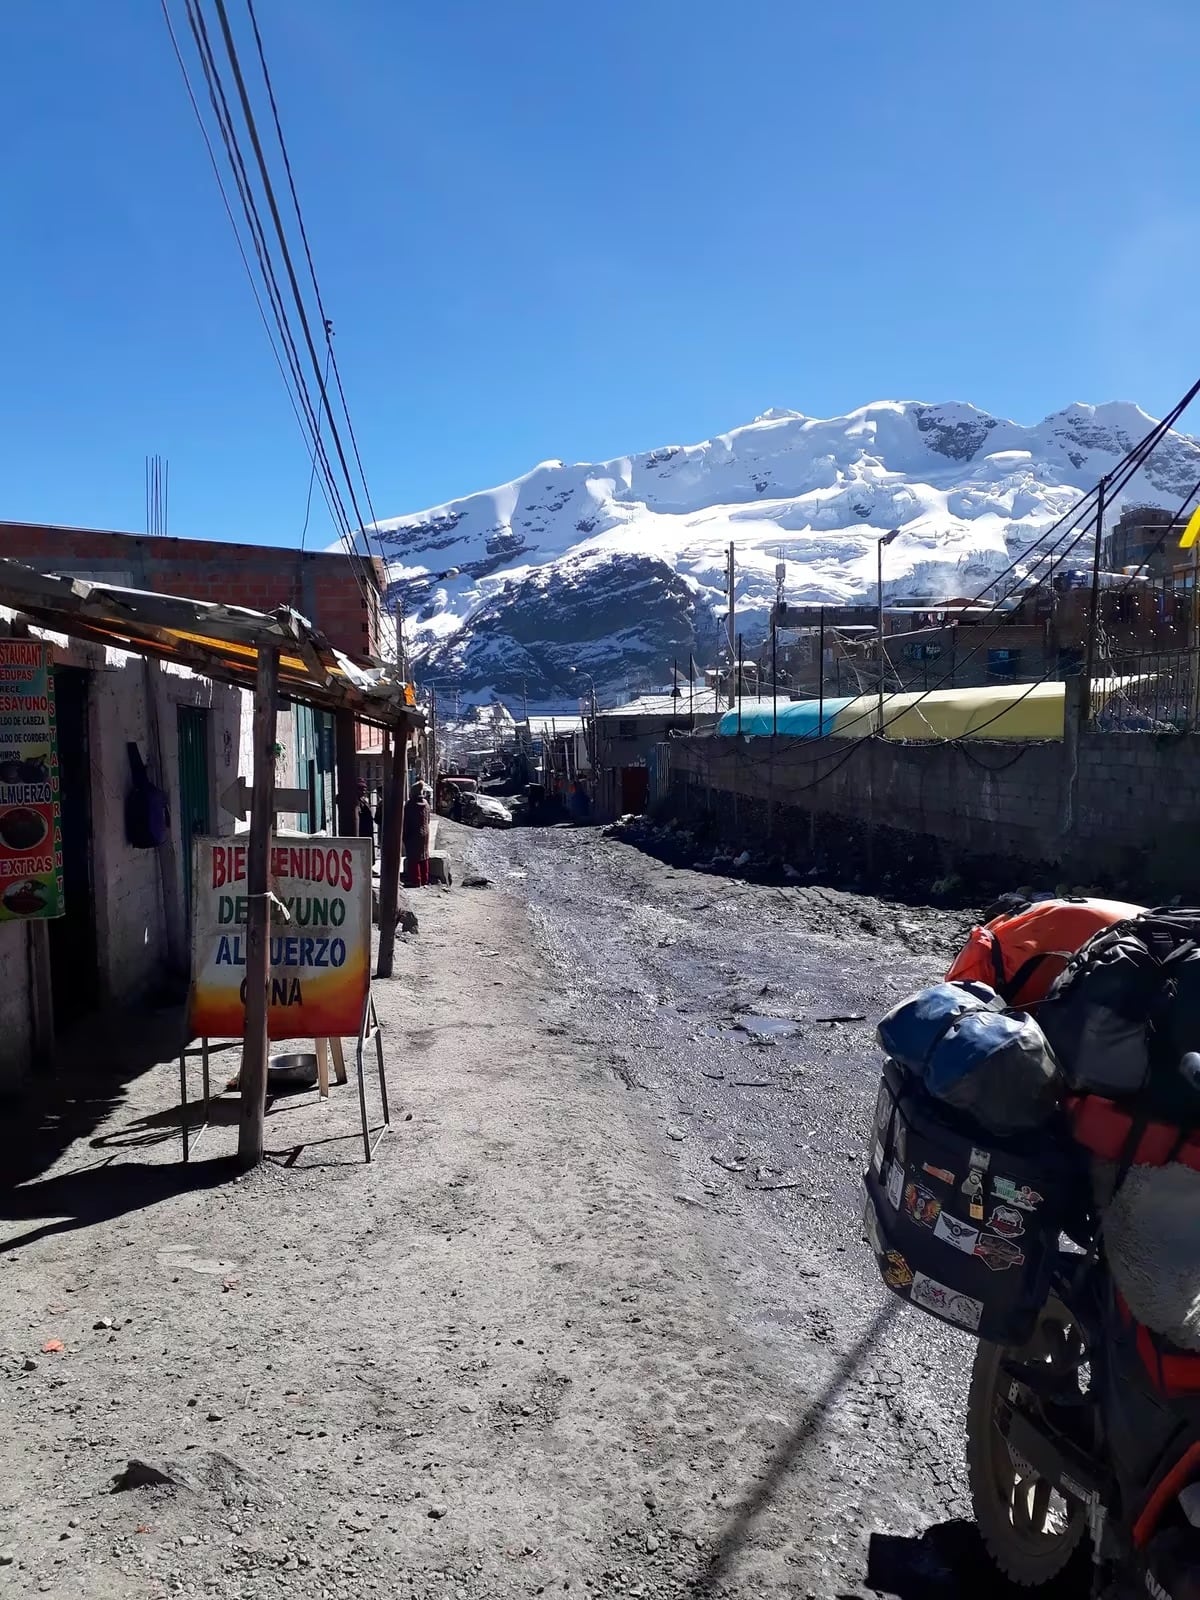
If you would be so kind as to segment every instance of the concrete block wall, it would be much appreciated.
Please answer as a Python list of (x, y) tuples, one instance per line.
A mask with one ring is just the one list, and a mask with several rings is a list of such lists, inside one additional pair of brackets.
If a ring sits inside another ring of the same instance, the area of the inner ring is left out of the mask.
[(1070, 751), (1061, 743), (976, 742), (960, 745), (907, 745), (885, 741), (780, 741), (772, 753), (769, 740), (682, 739), (666, 745), (671, 800), (691, 814), (715, 817), (724, 832), (763, 843), (770, 837), (797, 850), (816, 837), (815, 829), (850, 824), (895, 835), (898, 848), (922, 850), (946, 869), (983, 862), (1014, 869), (1040, 864), (1076, 879), (1142, 885), (1145, 895), (1200, 897), (1200, 736), (1086, 733), (1079, 740), (1077, 777), (1068, 770)]

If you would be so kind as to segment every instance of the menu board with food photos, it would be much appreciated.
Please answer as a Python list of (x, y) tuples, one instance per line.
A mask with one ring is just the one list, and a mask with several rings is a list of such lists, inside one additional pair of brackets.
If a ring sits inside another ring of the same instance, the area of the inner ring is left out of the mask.
[(54, 684), (48, 644), (25, 638), (0, 638), (0, 921), (61, 917), (64, 911)]

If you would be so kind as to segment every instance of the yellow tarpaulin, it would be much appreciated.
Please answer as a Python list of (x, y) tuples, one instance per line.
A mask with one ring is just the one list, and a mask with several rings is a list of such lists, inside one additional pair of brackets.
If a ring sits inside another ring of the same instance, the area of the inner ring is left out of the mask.
[[(891, 694), (883, 696), (883, 734), (888, 739), (912, 741), (974, 738), (1018, 740), (1059, 740), (1063, 737), (1065, 688), (1062, 681)], [(839, 711), (831, 731), (834, 737), (857, 737), (877, 732), (880, 726), (878, 696), (859, 696)], [(1137, 680), (1131, 676), (1094, 680), (1093, 709), (1098, 712), (1114, 692)]]

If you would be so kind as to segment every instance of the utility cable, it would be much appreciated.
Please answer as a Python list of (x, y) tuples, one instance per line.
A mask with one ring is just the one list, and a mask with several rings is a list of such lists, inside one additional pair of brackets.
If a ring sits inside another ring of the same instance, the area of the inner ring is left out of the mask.
[[(353, 423), (346, 398), (339, 366), (332, 342), (332, 324), (326, 313), (285, 139), (253, 0), (246, 0), (258, 56), (272, 114), (273, 120), (320, 318), (326, 331), (328, 347), (339, 396), (361, 482), (382, 558), (382, 545), (378, 530), (378, 520), (372, 500)], [(369, 539), (369, 534), (364, 527), (364, 538)]]
[[(1115, 496), (1129, 482), (1200, 390), (1199, 379), (1162, 420), (1156, 424), (1138, 444), (1130, 449), (1113, 470), (1102, 480)], [(898, 709), (874, 731), (874, 736), (880, 736), (901, 717), (916, 709), (928, 695), (935, 692), (967, 661), (980, 652), (1003, 627), (1004, 623), (997, 623), (981, 641), (936, 684), (919, 693), (912, 703)], [(853, 742), (847, 751), (830, 753), (811, 758), (814, 765), (822, 759), (837, 760), (835, 765), (796, 792), (801, 792), (834, 775), (859, 747), (873, 736), (869, 731)], [(1072, 532), (1070, 522), (1085, 510), (1089, 502), (1098, 498), (1099, 488), (1098, 484), (1050, 528), (1043, 538), (1066, 522), (1070, 525), (1050, 549), (1056, 549)], [(1052, 674), (1047, 673), (1029, 685), (1021, 696), (981, 726), (986, 727), (1008, 714), (1042, 683), (1050, 680)], [(1077, 532), (1065, 551), (1057, 559), (1060, 564), (1088, 530), (1086, 525)], [(847, 726), (869, 718), (872, 713), (868, 710), (856, 715)], [(750, 760), (752, 764), (761, 765), (773, 759), (773, 755)], [(982, 599), (995, 580), (991, 579), (976, 599)], [(799, 738), (788, 742), (798, 745), (806, 741)], [(1191, 491), (1185, 501), (1185, 506), (1196, 491)], [(1004, 571), (1015, 570), (1016, 561)], [(957, 743), (956, 739), (935, 742)], [(840, 736), (846, 729), (838, 729)], [(1126, 586), (1134, 580), (1131, 576)], [(973, 735), (980, 730), (972, 729)]]
[[(232, 207), (212, 142), (195, 94), (166, 0), (160, 0), (164, 18), (175, 57), (180, 69), (186, 92), (201, 133), (213, 172), (266, 336), (307, 449), (312, 459), (315, 474), (316, 458), (292, 384), (277, 345)], [(333, 524), (337, 527), (337, 519), (330, 501), (328, 486), (322, 479), (322, 490)], [(310, 477), (310, 502), (312, 482)]]
[(225, 0), (214, 0), (226, 50), (274, 227), (305, 342), (320, 390), (321, 400), (359, 529), (365, 531), (365, 520), (359, 507), (350, 470), (321, 369), (306, 308), (300, 290), (288, 240), (282, 222), (271, 176), (266, 162), (253, 108), (250, 101), (230, 25)]
[[(316, 473), (316, 453), (314, 449), (312, 460), (312, 466), (306, 500), (305, 511), (300, 543), (301, 553), (305, 550), (306, 540), (310, 516), (313, 490)], [(326, 366), (326, 379), (328, 378), (329, 364), (329, 357), (327, 353)]]
[(319, 462), (330, 503), (364, 604), (369, 604), (367, 587), (363, 577), (347, 510), (321, 436), (318, 414), (308, 390), (261, 219), (199, 0), (185, 0), (190, 24), (222, 141), (231, 167), (282, 344), (307, 420), (316, 458)]
[(321, 462), (323, 474), (336, 509), (334, 519), (344, 539), (349, 531), (349, 520), (321, 442), (316, 413), (312, 405), (270, 256), (260, 218), (238, 142), (230, 110), (198, 0), (185, 0), (189, 20), (218, 127), (238, 192), (284, 352), (307, 419), (308, 435)]

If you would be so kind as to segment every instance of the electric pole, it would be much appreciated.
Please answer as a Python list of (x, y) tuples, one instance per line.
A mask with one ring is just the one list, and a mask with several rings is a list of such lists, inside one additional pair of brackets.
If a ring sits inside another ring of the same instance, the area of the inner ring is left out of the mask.
[(734, 676), (737, 659), (737, 640), (735, 614), (736, 604), (735, 546), (731, 541), (728, 547), (727, 578), (727, 631), (729, 668), (728, 709), (733, 709), (735, 702), (735, 689)]

